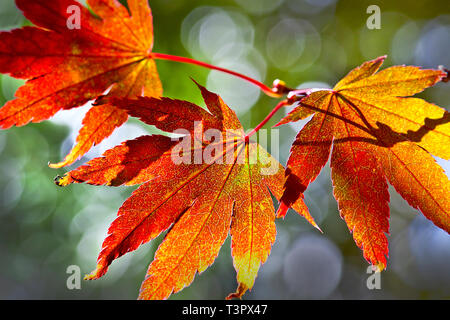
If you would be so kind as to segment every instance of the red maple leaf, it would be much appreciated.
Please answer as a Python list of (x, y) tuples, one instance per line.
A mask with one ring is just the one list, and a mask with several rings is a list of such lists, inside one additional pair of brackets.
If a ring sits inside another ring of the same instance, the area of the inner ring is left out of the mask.
[(446, 159), (450, 159), (450, 116), (447, 111), (422, 99), (407, 97), (417, 93), (441, 80), (446, 75), (437, 70), (424, 70), (410, 66), (396, 66), (377, 72), (385, 57), (380, 57), (353, 70), (331, 90), (319, 90), (302, 99), (299, 104), (280, 124), (305, 118), (315, 112), (312, 118), (298, 134), (292, 146), (286, 170), (287, 179), (279, 215), (284, 216), (287, 208), (303, 198), (302, 194), (319, 173), (331, 154), (331, 170), (335, 197), (338, 202), (340, 212), (359, 247), (363, 249), (364, 257), (379, 269), (385, 268), (388, 251), (388, 242), (386, 236), (389, 230), (389, 204), (388, 182), (392, 184), (396, 190), (411, 206), (418, 209), (439, 227), (450, 232), (450, 183), (442, 168), (436, 163), (431, 154)]
[[(232, 255), (237, 274), (238, 290), (229, 297), (239, 297), (252, 287), (260, 264), (266, 261), (275, 238), (275, 213), (269, 190), (278, 200), (281, 196), (284, 179), (284, 168), (260, 146), (246, 137), (242, 127), (234, 112), (226, 106), (220, 97), (200, 87), (209, 112), (188, 102), (164, 98), (114, 99), (113, 104), (145, 122), (167, 132), (183, 129), (189, 134), (188, 145), (183, 149), (178, 149), (184, 144), (162, 135), (144, 136), (127, 142), (106, 152), (103, 157), (98, 158), (56, 180), (59, 186), (82, 182), (98, 185), (131, 185), (144, 183), (121, 206), (117, 218), (110, 227), (99, 256), (97, 268), (87, 279), (95, 279), (105, 274), (111, 261), (153, 239), (161, 233), (171, 227), (150, 266), (139, 297), (143, 299), (163, 299), (180, 290), (191, 283), (196, 272), (201, 272), (212, 264), (229, 232), (232, 239)], [(293, 208), (316, 226), (303, 202), (299, 200)], [(213, 132), (214, 139), (205, 142), (202, 131)], [(184, 162), (174, 161), (173, 155), (180, 155)], [(195, 124), (203, 129), (198, 135)], [(204, 156), (199, 161), (197, 155)]]
[[(153, 58), (148, 57), (153, 45), (152, 15), (146, 0), (128, 0), (129, 11), (116, 0), (92, 0), (86, 1), (93, 13), (76, 1), (70, 0), (16, 0), (17, 5), (35, 26), (0, 32), (0, 72), (7, 73), (16, 78), (27, 79), (27, 83), (17, 90), (15, 99), (6, 103), (0, 110), (0, 127), (5, 129), (14, 125), (19, 126), (48, 119), (59, 111), (78, 107), (91, 100), (97, 99), (97, 103), (87, 113), (73, 149), (62, 162), (50, 166), (61, 167), (71, 164), (84, 154), (94, 145), (99, 143), (127, 120), (126, 111), (117, 108), (108, 103), (106, 98), (99, 99), (108, 90), (107, 96), (130, 97), (143, 95), (150, 96), (161, 96), (162, 88)], [(68, 28), (73, 15), (79, 13), (80, 26)]]

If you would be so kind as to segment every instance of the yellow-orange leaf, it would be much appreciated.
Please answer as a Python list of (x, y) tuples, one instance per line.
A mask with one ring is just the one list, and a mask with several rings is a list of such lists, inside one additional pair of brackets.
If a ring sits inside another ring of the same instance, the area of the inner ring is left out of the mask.
[(300, 119), (310, 112), (315, 112), (314, 116), (299, 133), (292, 147), (286, 170), (287, 178), (279, 214), (284, 214), (289, 206), (295, 204), (311, 181), (315, 179), (328, 160), (331, 146), (331, 165), (334, 195), (338, 202), (340, 212), (359, 247), (363, 249), (364, 257), (379, 269), (384, 269), (389, 246), (385, 235), (389, 232), (388, 181), (406, 199), (411, 206), (418, 209), (439, 227), (450, 233), (450, 183), (443, 171), (436, 163), (431, 154), (450, 160), (450, 115), (446, 110), (418, 98), (409, 97), (440, 81), (446, 75), (437, 70), (425, 70), (410, 66), (396, 66), (377, 72), (385, 56), (365, 63), (352, 71), (331, 90), (316, 91), (300, 101), (299, 106), (280, 122), (281, 124)]

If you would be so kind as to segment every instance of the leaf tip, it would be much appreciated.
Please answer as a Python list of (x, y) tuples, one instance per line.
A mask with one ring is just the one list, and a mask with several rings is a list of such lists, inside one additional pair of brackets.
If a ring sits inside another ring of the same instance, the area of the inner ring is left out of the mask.
[[(323, 232), (314, 219), (309, 213), (307, 208), (303, 201), (301, 202), (296, 202), (299, 204), (301, 203), (302, 205), (298, 207), (293, 207), (298, 213), (298, 214), (302, 216), (315, 228), (323, 234)], [(276, 218), (284, 218), (286, 215), (288, 210), (291, 206), (282, 201), (278, 209), (276, 214)]]
[(313, 225), (319, 232), (323, 234), (324, 233), (321, 229), (317, 224), (317, 223), (314, 222)]
[(272, 128), (275, 128), (280, 126), (286, 123), (284, 120), (286, 119), (283, 119), (279, 121), (279, 122), (272, 126)]
[(62, 187), (66, 186), (71, 183), (67, 175), (63, 177), (62, 177), (59, 175), (57, 175), (54, 179), (54, 183), (58, 186)]
[(201, 91), (205, 89), (205, 87), (204, 87), (197, 82), (193, 77), (190, 77), (190, 78), (197, 86)]
[(57, 169), (67, 166), (72, 164), (80, 158), (82, 154), (79, 154), (79, 149), (78, 151), (76, 146), (75, 148), (71, 150), (71, 152), (67, 155), (66, 156), (63, 161), (56, 163), (54, 163), (48, 162), (48, 165), (50, 168)]
[(86, 275), (85, 275), (83, 279), (86, 280), (93, 280), (97, 279), (94, 274), (88, 274)]
[(387, 266), (383, 263), (381, 262), (377, 263), (379, 264), (373, 265), (372, 266), (373, 271), (378, 272), (382, 272), (386, 267)]
[(84, 276), (84, 280), (94, 280), (98, 279), (101, 275), (101, 273), (99, 276), (99, 268), (97, 267), (96, 269), (89, 274), (88, 274)]
[(67, 164), (66, 161), (62, 161), (64, 162), (54, 163), (48, 162), (48, 167), (49, 167), (53, 169), (58, 169), (65, 166)]
[(238, 287), (236, 291), (237, 292), (231, 293), (224, 299), (229, 300), (237, 298), (242, 299), (242, 297), (249, 288), (248, 287), (248, 286), (242, 283), (239, 283)]
[(283, 218), (285, 217), (287, 212), (289, 208), (284, 202), (281, 202), (276, 213), (276, 218)]
[(441, 80), (439, 81), (445, 82), (449, 82), (450, 80), (450, 70), (446, 68), (442, 65), (441, 64), (438, 68), (442, 73)]

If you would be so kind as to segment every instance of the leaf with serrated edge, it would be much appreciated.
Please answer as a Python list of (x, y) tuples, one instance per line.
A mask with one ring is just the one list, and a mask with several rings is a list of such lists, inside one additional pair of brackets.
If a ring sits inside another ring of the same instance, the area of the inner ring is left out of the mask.
[(290, 206), (303, 199), (303, 194), (309, 183), (315, 179), (328, 159), (331, 147), (331, 171), (335, 197), (338, 203), (340, 213), (353, 235), (355, 242), (363, 251), (364, 257), (379, 270), (385, 269), (388, 254), (389, 210), (389, 196), (387, 182), (391, 183), (404, 199), (413, 207), (418, 209), (429, 219), (445, 231), (450, 232), (450, 183), (443, 171), (436, 163), (431, 154), (450, 160), (450, 115), (444, 109), (418, 98), (409, 97), (440, 81), (446, 75), (437, 70), (425, 70), (412, 66), (396, 66), (378, 71), (385, 57), (381, 57), (367, 62), (353, 70), (331, 90), (317, 91), (301, 100), (299, 104), (280, 124), (287, 123), (304, 117), (308, 110), (315, 112), (312, 118), (298, 134), (292, 147), (286, 170), (287, 177), (281, 202), (279, 215), (284, 215)]
[[(84, 182), (99, 185), (143, 184), (127, 199), (119, 210), (117, 219), (111, 224), (98, 259), (97, 269), (86, 278), (95, 279), (105, 274), (111, 261), (153, 239), (165, 230), (170, 229), (156, 254), (141, 288), (139, 299), (164, 299), (192, 283), (195, 273), (203, 271), (212, 264), (230, 231), (232, 240), (232, 255), (237, 274), (238, 290), (229, 297), (239, 297), (252, 288), (260, 265), (266, 261), (275, 238), (275, 214), (271, 194), (280, 199), (285, 178), (283, 167), (258, 144), (245, 138), (243, 129), (235, 114), (219, 97), (200, 86), (208, 111), (187, 102), (166, 98), (114, 99), (114, 105), (147, 123), (168, 132), (174, 132), (178, 129), (186, 130), (195, 136), (196, 128), (193, 124), (201, 125), (204, 130), (217, 129), (223, 136), (220, 140), (193, 146), (186, 152), (192, 160), (198, 150), (203, 152), (209, 147), (221, 146), (209, 162), (175, 163), (171, 157), (177, 142), (159, 135), (145, 136), (126, 142), (106, 152), (103, 157), (91, 160), (85, 165), (56, 180), (59, 185)], [(302, 200), (292, 207), (317, 227)]]
[[(74, 147), (64, 160), (50, 166), (54, 168), (70, 165), (86, 153), (94, 145), (98, 144), (126, 121), (128, 117), (125, 111), (117, 108), (109, 103), (107, 97), (132, 97), (144, 94), (148, 96), (161, 96), (162, 88), (154, 61), (149, 56), (153, 43), (152, 15), (146, 0), (128, 0), (129, 12), (118, 0), (89, 0), (88, 4), (95, 16), (79, 3), (72, 0), (16, 0), (17, 6), (35, 26), (0, 32), (0, 72), (9, 74), (14, 77), (28, 80), (25, 84), (16, 91), (16, 99), (7, 102), (0, 110), (0, 128), (7, 129), (14, 125), (20, 126), (49, 119), (59, 111), (78, 107), (91, 100), (97, 100), (97, 105), (92, 107), (85, 116)], [(80, 28), (69, 28), (67, 24), (73, 11), (69, 8), (78, 8), (80, 12)], [(101, 96), (109, 89), (106, 97)]]

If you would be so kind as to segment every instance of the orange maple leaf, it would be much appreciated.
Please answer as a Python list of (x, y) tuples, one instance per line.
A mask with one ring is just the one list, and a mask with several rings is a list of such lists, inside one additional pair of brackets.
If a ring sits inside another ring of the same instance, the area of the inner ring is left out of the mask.
[[(57, 179), (57, 184), (63, 186), (73, 183), (85, 182), (97, 185), (131, 185), (143, 183), (121, 207), (117, 218), (109, 228), (109, 233), (103, 244), (96, 270), (86, 278), (94, 279), (104, 275), (113, 260), (149, 241), (171, 227), (148, 270), (146, 278), (142, 285), (139, 299), (163, 299), (189, 285), (197, 272), (201, 272), (212, 264), (230, 231), (232, 240), (232, 254), (239, 284), (237, 291), (228, 297), (240, 297), (253, 286), (260, 265), (266, 261), (275, 238), (275, 213), (269, 190), (279, 200), (281, 196), (285, 179), (284, 168), (259, 145), (246, 138), (242, 126), (233, 111), (215, 94), (200, 87), (209, 112), (188, 102), (165, 98), (113, 99), (113, 104), (145, 122), (167, 132), (176, 132), (180, 128), (190, 135), (185, 149), (178, 149), (183, 143), (161, 135), (145, 136), (126, 142), (106, 152), (103, 157), (97, 158)], [(316, 226), (303, 201), (298, 201), (293, 208)], [(215, 134), (203, 141), (203, 129), (206, 135), (214, 129)], [(173, 155), (179, 155), (187, 161), (180, 162), (174, 161)], [(197, 160), (198, 155), (211, 155), (210, 159)], [(196, 131), (198, 127), (202, 128), (200, 134)]]
[[(97, 99), (104, 103), (98, 103), (87, 112), (74, 147), (62, 162), (50, 166), (56, 168), (71, 164), (83, 155), (94, 145), (99, 143), (125, 122), (128, 117), (125, 111), (112, 106), (106, 99), (98, 99), (109, 89), (107, 96), (130, 97), (144, 95), (149, 96), (161, 96), (162, 88), (154, 61), (149, 56), (153, 43), (152, 15), (146, 0), (128, 0), (130, 13), (118, 0), (87, 0), (92, 13), (75, 0), (16, 0), (17, 6), (36, 27), (25, 27), (10, 31), (0, 32), (0, 72), (7, 73), (16, 78), (27, 79), (27, 83), (17, 90), (15, 99), (6, 103), (0, 110), (0, 127), (5, 129), (14, 125), (19, 126), (48, 119), (61, 110), (65, 110), (80, 106), (91, 100)], [(79, 26), (69, 28), (68, 21), (79, 11)]]
[(282, 124), (305, 118), (315, 112), (312, 118), (298, 134), (292, 146), (286, 170), (287, 179), (278, 216), (284, 216), (287, 208), (303, 198), (302, 193), (317, 176), (328, 160), (331, 148), (331, 171), (335, 197), (338, 202), (340, 213), (353, 235), (356, 244), (362, 249), (366, 259), (381, 270), (385, 268), (388, 254), (388, 243), (386, 235), (389, 231), (389, 204), (388, 182), (393, 185), (397, 192), (413, 207), (418, 209), (439, 227), (450, 233), (450, 183), (442, 168), (436, 163), (431, 154), (446, 159), (450, 159), (450, 114), (443, 109), (421, 99), (409, 97), (433, 85), (445, 76), (440, 70), (424, 70), (411, 66), (396, 66), (377, 72), (385, 56), (365, 63), (352, 71), (331, 90), (316, 91), (300, 101), (299, 105), (278, 124)]

